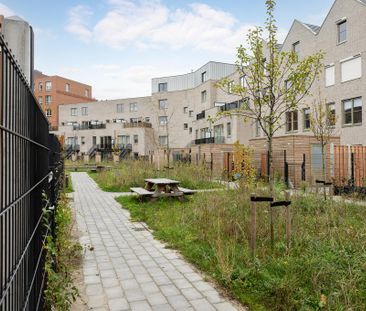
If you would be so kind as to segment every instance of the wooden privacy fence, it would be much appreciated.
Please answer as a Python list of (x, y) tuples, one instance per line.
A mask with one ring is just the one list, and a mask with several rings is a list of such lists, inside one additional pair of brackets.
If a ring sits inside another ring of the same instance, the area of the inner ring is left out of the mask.
[(366, 146), (335, 145), (331, 145), (330, 170), (330, 176), (334, 179), (334, 183), (338, 186), (343, 186), (349, 184), (358, 187), (366, 187)]

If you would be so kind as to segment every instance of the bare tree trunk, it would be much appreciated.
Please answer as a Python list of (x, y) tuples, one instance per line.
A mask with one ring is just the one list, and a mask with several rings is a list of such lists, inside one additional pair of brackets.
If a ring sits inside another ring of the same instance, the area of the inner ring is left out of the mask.
[(273, 150), (272, 141), (273, 137), (271, 136), (269, 137), (268, 138), (268, 179), (270, 187), (271, 194), (273, 191), (273, 183), (274, 183), (272, 171), (273, 159)]

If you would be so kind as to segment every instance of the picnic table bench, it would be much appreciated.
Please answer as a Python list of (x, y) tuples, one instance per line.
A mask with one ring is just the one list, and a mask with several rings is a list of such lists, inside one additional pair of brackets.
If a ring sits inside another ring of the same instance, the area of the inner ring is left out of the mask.
[(141, 198), (145, 197), (149, 197), (153, 200), (162, 197), (176, 197), (183, 202), (184, 198), (184, 195), (194, 194), (194, 191), (189, 189), (183, 188), (178, 186), (180, 182), (178, 181), (165, 178), (154, 178), (152, 179), (145, 179), (145, 188), (139, 187), (134, 187), (130, 188), (132, 192), (137, 193)]

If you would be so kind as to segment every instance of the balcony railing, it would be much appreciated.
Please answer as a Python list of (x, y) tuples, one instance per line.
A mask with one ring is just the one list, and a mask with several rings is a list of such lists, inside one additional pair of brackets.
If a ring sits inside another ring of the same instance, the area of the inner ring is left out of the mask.
[(196, 115), (196, 119), (198, 120), (206, 118), (205, 117), (205, 111), (202, 111), (202, 112)]
[(226, 105), (220, 106), (220, 110), (223, 111), (228, 111), (240, 108), (242, 105), (242, 101), (237, 101), (233, 102), (224, 104)]
[(148, 122), (129, 122), (127, 123), (123, 123), (123, 127), (126, 128), (152, 128), (152, 124)]
[(79, 124), (77, 125), (73, 125), (73, 130), (81, 130), (98, 129), (104, 129), (106, 128), (106, 124), (83, 124), (79, 125)]
[(203, 138), (197, 139), (193, 141), (193, 144), (197, 145), (204, 144), (224, 144), (225, 142), (225, 137), (223, 136), (216, 136), (218, 137), (213, 137)]

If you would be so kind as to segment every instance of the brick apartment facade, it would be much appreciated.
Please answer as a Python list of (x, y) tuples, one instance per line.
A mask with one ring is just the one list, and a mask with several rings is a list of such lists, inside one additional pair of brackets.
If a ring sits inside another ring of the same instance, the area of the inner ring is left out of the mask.
[(34, 94), (44, 111), (49, 120), (52, 129), (57, 129), (59, 122), (59, 110), (58, 108), (60, 104), (71, 104), (83, 102), (90, 102), (95, 101), (92, 96), (92, 87), (88, 85), (59, 76), (50, 76), (46, 75), (41, 72), (36, 70), (34, 73)]
[[(217, 88), (215, 84), (221, 78), (228, 77), (238, 84), (243, 82), (234, 65), (214, 62), (209, 62), (194, 72), (183, 75), (152, 79), (152, 95), (144, 98), (134, 98), (83, 104), (60, 106), (60, 134), (65, 136), (66, 142), (80, 144), (80, 153), (87, 153), (91, 146), (100, 142), (100, 137), (108, 137), (116, 143), (131, 142), (134, 154), (144, 156), (159, 153), (168, 147), (177, 153), (190, 152), (193, 162), (212, 157), (219, 160), (217, 166), (219, 170), (223, 169), (224, 154), (230, 151), (234, 142), (238, 140), (243, 144), (253, 146), (256, 152), (255, 161), (259, 169), (263, 164), (260, 157), (266, 150), (266, 139), (254, 122), (249, 121), (245, 122), (237, 116), (225, 117), (210, 123), (209, 117), (214, 116), (221, 110), (230, 110), (240, 106), (240, 98)], [(302, 164), (306, 169), (306, 181), (312, 181), (319, 176), (320, 149), (309, 128), (308, 115), (308, 107), (312, 105), (319, 89), (329, 108), (337, 117), (333, 143), (345, 145), (366, 145), (366, 130), (364, 102), (366, 97), (366, 33), (366, 0), (335, 0), (326, 18), (321, 26), (311, 25), (295, 20), (281, 48), (285, 51), (296, 50), (301, 58), (321, 50), (325, 52), (324, 70), (319, 80), (314, 85), (311, 91), (314, 96), (305, 97), (298, 110), (282, 119), (283, 126), (274, 139), (274, 154), (282, 154), (287, 149), (287, 156), (294, 185), (298, 182)], [(148, 134), (140, 134), (148, 137), (149, 145), (139, 146), (138, 133), (134, 133), (140, 125), (131, 128), (130, 123), (141, 124), (140, 130)], [(273, 170), (283, 171), (280, 162)], [(142, 130), (146, 122), (152, 125)], [(89, 129), (91, 122), (93, 130)], [(304, 165), (303, 156), (306, 160)]]

